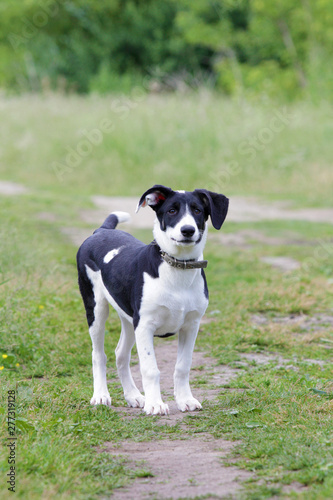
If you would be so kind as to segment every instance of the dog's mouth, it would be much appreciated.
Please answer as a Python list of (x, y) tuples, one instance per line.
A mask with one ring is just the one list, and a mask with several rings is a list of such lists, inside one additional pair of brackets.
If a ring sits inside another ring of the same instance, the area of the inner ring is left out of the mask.
[(177, 244), (175, 245), (184, 246), (193, 246), (197, 244), (201, 241), (202, 237), (201, 233), (199, 237), (197, 240), (193, 240), (192, 238), (184, 238), (181, 240), (177, 240), (174, 238), (170, 238)]

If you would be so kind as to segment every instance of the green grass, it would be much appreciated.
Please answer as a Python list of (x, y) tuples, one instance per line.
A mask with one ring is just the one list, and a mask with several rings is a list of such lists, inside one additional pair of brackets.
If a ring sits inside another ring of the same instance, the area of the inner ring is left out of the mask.
[[(139, 195), (155, 182), (178, 188), (209, 187), (230, 196), (240, 195), (257, 196), (264, 200), (286, 199), (298, 206), (330, 206), (332, 187), (332, 141), (331, 106), (313, 107), (305, 103), (290, 108), (295, 120), (273, 138), (253, 159), (239, 153), (239, 144), (269, 125), (275, 105), (228, 102), (209, 94), (184, 97), (170, 96), (147, 97), (124, 116), (110, 111), (111, 98), (23, 97), (1, 101), (1, 111), (7, 118), (1, 122), (2, 142), (0, 179), (21, 182), (30, 188), (30, 193), (16, 197), (1, 197), (1, 263), (0, 268), (1, 298), (0, 355), (7, 354), (8, 358), (1, 358), (1, 421), (3, 453), (0, 463), (2, 498), (11, 498), (3, 479), (8, 472), (6, 410), (8, 390), (17, 390), (17, 497), (22, 498), (92, 499), (111, 494), (112, 490), (137, 477), (146, 477), (149, 471), (131, 468), (122, 460), (96, 451), (105, 441), (171, 439), (203, 432), (238, 441), (232, 461), (240, 467), (255, 471), (255, 478), (247, 484), (244, 498), (256, 499), (282, 495), (282, 485), (296, 481), (308, 488), (299, 497), (306, 499), (332, 498), (333, 488), (333, 434), (332, 325), (316, 326), (307, 329), (300, 325), (273, 321), (291, 314), (307, 314), (310, 318), (323, 314), (333, 315), (332, 256), (317, 258), (311, 267), (304, 265), (317, 249), (319, 239), (333, 239), (333, 225), (291, 221), (279, 221), (235, 224), (227, 221), (222, 230), (231, 233), (244, 229), (255, 229), (270, 237), (290, 238), (297, 243), (272, 246), (253, 240), (248, 248), (226, 247), (210, 240), (204, 256), (209, 260), (207, 275), (210, 291), (209, 312), (214, 312), (214, 322), (203, 325), (196, 345), (216, 358), (217, 363), (243, 368), (238, 377), (222, 388), (217, 403), (205, 403), (204, 411), (186, 417), (181, 427), (160, 426), (161, 419), (143, 415), (125, 420), (113, 409), (89, 406), (92, 390), (91, 347), (82, 303), (76, 283), (75, 249), (61, 233), (60, 227), (87, 227), (80, 219), (80, 211), (91, 206), (90, 195)], [(63, 161), (67, 146), (75, 148), (80, 140), (79, 129), (95, 129), (103, 118), (114, 119), (116, 128), (71, 172), (67, 172), (60, 183), (51, 166), (53, 161)], [(266, 255), (289, 255), (304, 264), (290, 278), (259, 260)], [(278, 353), (290, 361), (281, 367), (278, 363), (241, 365), (242, 353)], [(119, 322), (115, 312), (111, 311), (106, 342), (109, 368), (114, 368), (114, 351), (119, 335)], [(110, 391), (115, 406), (123, 406), (125, 401), (117, 378), (110, 369)], [(224, 168), (232, 159), (240, 163), (240, 173), (226, 177)], [(264, 324), (253, 323), (253, 314), (268, 318)], [(152, 236), (148, 230), (136, 234), (148, 242)], [(52, 222), (40, 218), (41, 213), (52, 213), (55, 217)], [(203, 369), (199, 383), (208, 383)], [(320, 360), (323, 364), (310, 363), (307, 359)]]
[[(185, 186), (190, 189), (204, 184), (212, 189), (247, 195), (252, 194), (268, 199), (287, 199), (299, 204), (324, 206), (330, 203), (333, 174), (330, 161), (333, 156), (331, 106), (325, 102), (318, 108), (304, 102), (286, 107), (272, 102), (236, 102), (204, 92), (191, 96), (146, 96), (134, 92), (123, 100), (119, 97), (72, 97), (68, 99), (56, 95), (49, 98), (26, 96), (1, 101), (3, 147), (0, 174), (2, 178), (14, 178), (33, 188), (48, 190), (52, 186), (53, 195), (66, 195), (74, 197), (75, 204), (86, 203), (85, 196), (98, 193), (108, 195), (126, 194), (136, 195), (155, 179), (166, 185)], [(90, 146), (91, 152), (87, 154), (86, 144), (74, 164), (66, 164), (66, 158), (70, 151), (79, 149), (82, 141), (87, 143), (84, 131), (90, 133), (98, 128), (104, 139), (100, 144)], [(58, 180), (54, 170), (54, 162), (65, 165)], [(102, 133), (105, 119), (114, 130)]]

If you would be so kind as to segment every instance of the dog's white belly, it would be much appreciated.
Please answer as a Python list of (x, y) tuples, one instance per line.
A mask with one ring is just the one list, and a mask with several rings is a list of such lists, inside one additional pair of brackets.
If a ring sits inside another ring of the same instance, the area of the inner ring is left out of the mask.
[[(155, 329), (155, 335), (163, 335), (169, 333), (177, 333), (187, 322), (195, 320), (199, 321), (206, 309), (208, 304), (208, 300), (205, 296), (204, 291), (204, 282), (200, 271), (193, 273), (187, 270), (181, 272), (170, 268), (168, 264), (164, 263), (160, 267), (160, 274), (159, 278), (153, 278), (145, 273), (142, 300), (140, 310), (140, 320), (153, 322)], [(170, 277), (170, 270), (175, 275)], [(168, 282), (172, 279), (172, 285)]]

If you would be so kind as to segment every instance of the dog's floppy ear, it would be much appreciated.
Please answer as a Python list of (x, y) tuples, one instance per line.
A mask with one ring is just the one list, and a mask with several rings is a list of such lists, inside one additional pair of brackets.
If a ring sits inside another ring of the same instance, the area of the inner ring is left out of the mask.
[(156, 211), (169, 196), (175, 192), (170, 188), (166, 187), (162, 185), (155, 185), (146, 191), (141, 197), (136, 209), (136, 214), (141, 207), (145, 207), (147, 205), (151, 206), (152, 209)]
[(227, 197), (222, 194), (218, 194), (204, 189), (197, 189), (193, 192), (198, 195), (201, 199), (205, 205), (208, 215), (210, 215), (213, 226), (216, 229), (220, 229), (226, 217), (228, 211), (229, 201)]

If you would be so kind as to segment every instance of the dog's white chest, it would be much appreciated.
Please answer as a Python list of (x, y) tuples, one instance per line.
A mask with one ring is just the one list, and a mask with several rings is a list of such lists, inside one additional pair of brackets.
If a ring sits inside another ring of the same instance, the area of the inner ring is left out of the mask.
[(145, 273), (142, 300), (140, 310), (140, 318), (144, 321), (149, 319), (154, 322), (156, 330), (156, 335), (163, 335), (167, 333), (176, 333), (190, 318), (197, 317), (199, 320), (207, 308), (208, 301), (204, 293), (204, 281), (200, 270), (192, 271), (187, 270), (181, 271), (172, 268), (166, 263), (162, 263), (160, 267), (159, 278), (153, 278)]

